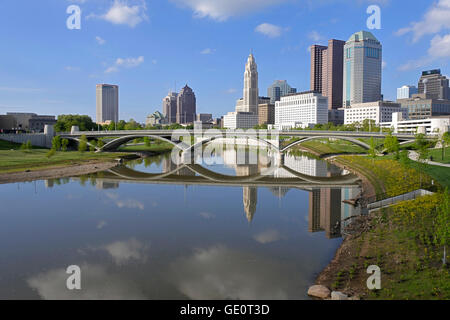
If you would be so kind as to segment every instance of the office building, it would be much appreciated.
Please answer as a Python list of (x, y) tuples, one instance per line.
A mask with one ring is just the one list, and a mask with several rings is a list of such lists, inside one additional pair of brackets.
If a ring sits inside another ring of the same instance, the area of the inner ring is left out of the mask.
[[(343, 77), (343, 56), (345, 41), (333, 39), (330, 39), (327, 47), (314, 45), (311, 49), (311, 90), (315, 90), (321, 93), (323, 96), (328, 98), (328, 109), (337, 109), (342, 107)], [(321, 56), (321, 61), (319, 60)]]
[(247, 129), (254, 128), (257, 124), (258, 126), (258, 114), (253, 113), (249, 112), (230, 112), (224, 116), (223, 119), (223, 127), (229, 129)]
[(101, 84), (97, 84), (96, 89), (96, 123), (102, 124), (113, 121), (116, 123), (119, 121), (119, 88), (117, 85)]
[(375, 124), (378, 124), (382, 122), (388, 122), (392, 121), (392, 114), (397, 112), (401, 112), (406, 118), (408, 116), (408, 112), (406, 108), (402, 108), (400, 104), (398, 103), (386, 101), (378, 101), (374, 102), (370, 102), (364, 103), (354, 104), (349, 108), (344, 108), (344, 124), (349, 124), (358, 123), (362, 124), (366, 119), (375, 121)]
[(323, 63), (323, 53), (328, 47), (319, 45), (314, 45), (310, 47), (311, 57), (311, 68), (310, 83), (310, 87), (311, 91), (316, 91), (314, 92), (322, 93), (322, 89)]
[(399, 88), (397, 90), (397, 100), (406, 99), (407, 99), (411, 98), (413, 94), (417, 94), (418, 92), (418, 88), (414, 86), (406, 85)]
[[(14, 118), (13, 122), (16, 123), (14, 127), (8, 129), (12, 129), (28, 131), (39, 133), (44, 131), (45, 125), (55, 125), (57, 121), (55, 116), (45, 115), (38, 115), (34, 113), (15, 113), (7, 112), (8, 119)], [(11, 121), (8, 122), (11, 123)]]
[(260, 104), (258, 107), (258, 125), (265, 125), (274, 124), (275, 122), (275, 104), (266, 103), (264, 104)]
[(408, 119), (424, 119), (429, 118), (435, 116), (441, 116), (450, 115), (450, 100), (438, 99), (429, 98), (427, 94), (423, 93), (414, 95), (409, 99), (403, 99), (398, 101), (402, 107), (408, 109)]
[(178, 94), (175, 92), (169, 92), (167, 96), (163, 99), (163, 112), (164, 116), (167, 120), (167, 124), (172, 124), (177, 122), (177, 100)]
[(197, 114), (197, 116), (196, 121), (204, 123), (212, 123), (213, 121), (213, 119), (212, 114), (200, 113), (201, 114)]
[(365, 31), (361, 31), (354, 34), (349, 38), (344, 47), (343, 97), (343, 107), (349, 107), (357, 104), (382, 100), (381, 89), (382, 65), (382, 44), (374, 37), (372, 33)]
[(187, 85), (183, 87), (177, 97), (177, 123), (182, 124), (186, 124), (193, 123), (196, 118), (196, 99), (195, 94), (191, 88)]
[(289, 94), (296, 93), (298, 89), (292, 87), (288, 84), (286, 80), (277, 80), (267, 89), (267, 94), (270, 99), (270, 104), (275, 104), (275, 102), (280, 100), (281, 97)]
[(322, 96), (320, 93), (312, 91), (308, 91), (281, 97), (280, 101), (276, 102), (275, 107), (275, 123), (274, 127), (280, 130), (301, 127), (310, 127), (316, 124), (324, 124), (328, 123), (328, 103), (327, 98)]
[(442, 116), (432, 117), (424, 119), (406, 119), (402, 113), (394, 113), (392, 116), (392, 121), (388, 122), (384, 122), (380, 124), (381, 127), (393, 129), (394, 133), (399, 133), (414, 134), (418, 133), (429, 134), (441, 134), (449, 131), (450, 127), (450, 116)]
[(425, 98), (436, 99), (450, 99), (449, 79), (442, 75), (440, 69), (436, 69), (432, 70), (426, 71), (423, 72), (418, 84), (418, 94), (425, 94)]

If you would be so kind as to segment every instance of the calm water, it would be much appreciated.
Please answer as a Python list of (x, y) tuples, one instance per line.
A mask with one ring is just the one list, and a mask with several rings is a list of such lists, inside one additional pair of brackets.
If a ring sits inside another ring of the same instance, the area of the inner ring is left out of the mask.
[[(328, 264), (340, 243), (340, 221), (358, 211), (341, 200), (353, 198), (360, 192), (355, 183), (339, 187), (322, 187), (310, 181), (302, 185), (292, 172), (298, 172), (308, 177), (338, 177), (343, 174), (339, 169), (322, 161), (300, 156), (286, 156), (284, 160), (285, 169), (280, 168), (261, 179), (243, 182), (235, 178), (222, 181), (223, 175), (239, 177), (256, 176), (265, 170), (265, 165), (240, 165), (233, 152), (214, 156), (215, 164), (181, 168), (167, 177), (157, 177), (156, 173), (171, 172), (177, 168), (166, 155), (127, 163), (125, 167), (91, 176), (26, 183), (0, 185), (1, 202), (0, 247), (0, 299), (103, 299), (305, 299), (308, 286), (312, 284), (317, 274)], [(71, 265), (80, 265), (82, 290), (69, 291), (66, 287), (66, 268)]]

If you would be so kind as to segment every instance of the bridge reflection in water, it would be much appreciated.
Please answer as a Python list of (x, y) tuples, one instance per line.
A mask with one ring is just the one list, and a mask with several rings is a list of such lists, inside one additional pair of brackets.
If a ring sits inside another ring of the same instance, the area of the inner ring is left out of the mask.
[[(259, 155), (258, 164), (248, 164), (248, 159), (240, 159), (235, 149), (225, 150), (219, 155), (212, 155), (217, 164), (205, 166), (197, 163), (204, 159), (199, 159), (193, 164), (177, 164), (173, 162), (169, 154), (137, 160), (96, 174), (73, 178), (82, 180), (91, 179), (99, 189), (112, 189), (119, 188), (120, 183), (165, 184), (191, 185), (224, 186), (238, 186), (243, 188), (243, 206), (247, 221), (252, 222), (257, 208), (258, 194), (258, 187), (267, 187), (277, 197), (281, 200), (291, 189), (301, 189), (309, 192), (308, 232), (325, 232), (328, 238), (340, 237), (342, 228), (346, 219), (361, 213), (360, 208), (351, 205), (342, 201), (357, 198), (361, 191), (358, 177), (324, 161), (310, 158), (302, 155), (287, 154), (282, 164), (274, 166), (270, 154)], [(155, 164), (162, 168), (161, 173), (145, 172)]]

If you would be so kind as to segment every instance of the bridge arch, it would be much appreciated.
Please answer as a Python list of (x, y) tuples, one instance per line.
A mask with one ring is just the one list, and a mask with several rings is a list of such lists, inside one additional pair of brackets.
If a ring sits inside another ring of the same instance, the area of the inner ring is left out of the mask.
[(108, 151), (113, 151), (117, 150), (120, 146), (126, 143), (135, 139), (148, 137), (157, 140), (163, 141), (171, 144), (175, 147), (179, 148), (181, 151), (183, 150), (179, 145), (178, 143), (171, 140), (163, 136), (154, 135), (148, 134), (143, 134), (137, 135), (139, 134), (135, 135), (129, 135), (117, 138), (105, 144), (102, 148), (98, 149), (99, 152)]
[[(203, 146), (215, 140), (222, 139), (220, 138), (226, 139), (227, 137), (223, 135), (217, 135), (219, 136), (214, 136), (208, 137), (208, 138), (194, 144), (188, 148), (183, 151), (191, 151), (200, 146)], [(279, 152), (279, 148), (271, 143), (264, 139), (257, 138), (251, 137), (243, 137), (249, 140), (255, 141), (259, 143), (259, 142), (263, 142), (264, 144), (270, 148), (272, 148)], [(242, 139), (244, 138), (239, 138)]]
[(310, 137), (299, 140), (296, 141), (291, 143), (285, 147), (281, 149), (282, 154), (283, 153), (293, 147), (299, 144), (303, 143), (307, 141), (319, 139), (329, 139), (331, 138), (345, 140), (362, 147), (363, 148), (367, 150), (371, 147), (367, 144), (357, 139), (349, 137), (339, 136), (333, 137), (327, 136), (323, 136), (317, 135), (319, 136)]
[[(63, 139), (67, 139), (67, 140), (76, 142), (78, 145), (80, 142), (80, 138), (74, 137), (66, 137)], [(97, 146), (93, 145), (89, 142), (89, 139), (87, 142), (87, 146), (90, 147), (94, 147), (97, 153), (100, 150)], [(92, 140), (96, 140), (98, 139), (94, 139)]]

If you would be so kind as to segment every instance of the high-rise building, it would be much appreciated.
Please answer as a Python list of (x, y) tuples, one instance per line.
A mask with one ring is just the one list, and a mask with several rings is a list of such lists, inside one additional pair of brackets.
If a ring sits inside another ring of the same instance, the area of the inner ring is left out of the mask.
[(318, 45), (314, 45), (310, 47), (311, 55), (311, 77), (310, 79), (311, 83), (310, 90), (317, 92), (322, 93), (322, 87), (323, 65), (323, 52), (328, 48), (325, 46)]
[(193, 123), (196, 118), (196, 98), (194, 93), (192, 89), (187, 85), (179, 92), (177, 99), (177, 123), (184, 124)]
[(343, 107), (349, 107), (353, 104), (358, 103), (372, 102), (382, 100), (381, 89), (382, 67), (382, 44), (374, 37), (372, 33), (365, 31), (361, 31), (354, 34), (349, 38), (344, 47), (344, 62), (343, 85)]
[(275, 122), (275, 105), (273, 104), (267, 103), (265, 104), (259, 104), (258, 109), (258, 125), (263, 125), (274, 124)]
[(358, 104), (354, 104), (349, 108), (344, 108), (344, 124), (363, 123), (364, 120), (373, 120), (377, 125), (382, 122), (388, 122), (392, 121), (392, 117), (393, 113), (402, 112), (405, 118), (408, 116), (408, 111), (406, 107), (402, 108), (402, 104), (386, 101), (378, 101), (372, 102)]
[(250, 54), (245, 67), (244, 78), (243, 98), (238, 100), (235, 108), (235, 112), (230, 112), (226, 115), (224, 117), (223, 127), (231, 129), (245, 129), (252, 128), (258, 124), (258, 105), (268, 103), (270, 102), (270, 98), (266, 97), (259, 97), (258, 80), (258, 75), (257, 66), (253, 54)]
[(175, 92), (169, 92), (169, 93), (163, 100), (163, 113), (165, 117), (167, 120), (168, 124), (172, 124), (177, 122), (177, 100), (178, 94)]
[(258, 80), (258, 76), (257, 65), (255, 61), (253, 54), (250, 54), (247, 61), (245, 68), (244, 77), (243, 102), (242, 106), (241, 106), (240, 110), (235, 111), (249, 112), (257, 114), (258, 102), (259, 95)]
[(426, 98), (435, 99), (450, 99), (449, 79), (442, 75), (440, 69), (431, 70), (422, 72), (422, 75), (419, 81), (418, 86), (418, 94), (425, 94)]
[(322, 75), (322, 95), (328, 98), (328, 110), (342, 108), (343, 79), (343, 58), (345, 41), (332, 39), (328, 41), (328, 48), (323, 52)]
[(97, 84), (96, 89), (96, 122), (100, 124), (112, 121), (116, 123), (119, 121), (119, 88), (117, 85), (101, 84)]
[(270, 99), (270, 103), (273, 104), (277, 101), (279, 101), (281, 97), (289, 94), (296, 93), (298, 89), (292, 87), (288, 84), (286, 80), (277, 80), (268, 88), (267, 92), (268, 96)]
[(406, 85), (399, 88), (397, 90), (397, 100), (403, 99), (407, 99), (411, 98), (413, 94), (417, 94), (418, 92), (418, 88), (414, 86)]

